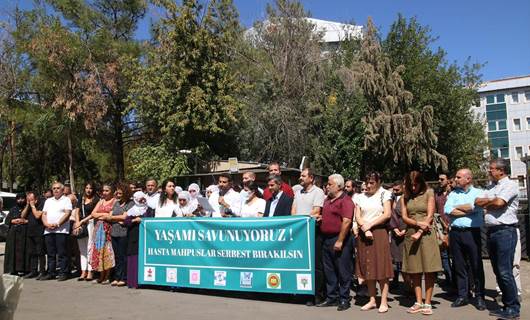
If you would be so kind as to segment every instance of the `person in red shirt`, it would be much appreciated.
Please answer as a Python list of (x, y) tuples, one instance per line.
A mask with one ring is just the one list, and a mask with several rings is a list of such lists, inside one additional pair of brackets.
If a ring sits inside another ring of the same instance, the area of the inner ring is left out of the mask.
[(347, 310), (350, 306), (350, 288), (353, 278), (353, 267), (352, 254), (354, 246), (350, 230), (354, 211), (354, 205), (352, 199), (343, 191), (344, 187), (344, 178), (338, 174), (333, 174), (328, 178), (328, 182), (326, 188), (328, 192), (322, 211), (322, 217), (320, 229), (323, 237), (323, 258), (324, 272), (326, 277), (327, 299), (322, 303), (316, 306), (323, 307), (338, 306), (337, 310), (342, 311)]
[[(277, 162), (271, 162), (269, 165), (268, 169), (269, 171), (269, 175), (273, 175), (280, 176), (281, 178), (281, 173), (280, 164)], [(294, 198), (294, 193), (292, 189), (287, 183), (283, 182), (282, 182), (281, 186), (281, 190), (290, 198)], [(264, 192), (263, 193), (263, 199), (267, 201), (272, 197), (272, 194), (268, 188), (265, 188)]]

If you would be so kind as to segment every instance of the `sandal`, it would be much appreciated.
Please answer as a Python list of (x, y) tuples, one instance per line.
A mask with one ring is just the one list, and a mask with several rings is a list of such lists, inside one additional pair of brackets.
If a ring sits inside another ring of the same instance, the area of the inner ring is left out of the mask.
[(432, 315), (433, 313), (432, 309), (432, 305), (428, 304), (423, 304), (423, 306), (421, 310), (422, 314), (425, 315)]
[(119, 283), (117, 282), (119, 281), (115, 280), (111, 282), (111, 286), (115, 286)]
[(122, 281), (117, 282), (117, 285), (115, 286), (120, 287), (126, 286), (126, 282)]
[(373, 309), (375, 309), (377, 307), (375, 303), (373, 304), (371, 304), (370, 302), (361, 307), (361, 311), (367, 311)]
[(423, 308), (423, 304), (421, 304), (417, 302), (415, 302), (414, 305), (407, 309), (407, 313), (414, 314), (422, 312)]
[(388, 305), (385, 305), (381, 304), (378, 310), (378, 313), (384, 313), (388, 312), (389, 308)]

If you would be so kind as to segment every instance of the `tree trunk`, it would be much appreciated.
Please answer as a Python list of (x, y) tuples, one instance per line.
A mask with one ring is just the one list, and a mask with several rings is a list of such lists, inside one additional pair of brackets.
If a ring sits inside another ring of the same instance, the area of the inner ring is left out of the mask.
[(15, 178), (14, 178), (15, 156), (15, 133), (16, 125), (15, 121), (11, 121), (10, 128), (10, 142), (9, 140), (10, 146), (10, 152), (9, 173), (9, 192), (13, 192), (13, 186)]
[(74, 163), (73, 148), (72, 143), (71, 128), (69, 124), (67, 131), (67, 143), (68, 147), (69, 171), (69, 177), (72, 194), (73, 192), (75, 195), (75, 184), (74, 167)]
[(124, 181), (125, 177), (124, 168), (124, 152), (123, 129), (123, 125), (124, 127), (122, 116), (121, 108), (117, 108), (113, 115), (113, 126), (114, 132), (115, 150), (114, 150), (116, 157), (116, 173), (118, 181)]

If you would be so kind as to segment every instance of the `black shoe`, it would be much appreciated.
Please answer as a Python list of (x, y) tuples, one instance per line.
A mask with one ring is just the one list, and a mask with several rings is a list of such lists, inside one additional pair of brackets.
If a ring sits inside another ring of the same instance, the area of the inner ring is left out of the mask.
[(56, 277), (55, 275), (48, 274), (40, 278), (40, 280), (45, 281), (49, 280), (53, 280), (57, 278)]
[(306, 306), (311, 307), (311, 306), (315, 306), (316, 305), (314, 301), (313, 300), (309, 300), (306, 302)]
[(339, 304), (337, 300), (327, 300), (321, 303), (316, 305), (316, 307), (329, 307), (338, 306)]
[(346, 301), (341, 301), (343, 302), (340, 302), (337, 308), (337, 311), (343, 311), (349, 309), (351, 307), (350, 302)]
[(41, 280), (48, 274), (44, 272), (40, 273), (36, 278), (36, 280)]
[(64, 274), (60, 275), (59, 276), (57, 279), (59, 281), (64, 281), (68, 280), (68, 276)]
[(32, 272), (23, 277), (26, 279), (30, 279), (38, 277), (40, 275), (36, 272)]
[(476, 309), (480, 311), (482, 311), (486, 310), (486, 303), (484, 298), (480, 296), (478, 296), (476, 300)]
[(489, 315), (492, 316), (493, 316), (499, 319), (508, 320), (519, 319), (520, 315), (515, 313), (510, 312), (504, 309), (499, 309), (491, 311), (490, 310)]
[(450, 306), (454, 308), (464, 306), (468, 304), (468, 300), (464, 298), (458, 297)]

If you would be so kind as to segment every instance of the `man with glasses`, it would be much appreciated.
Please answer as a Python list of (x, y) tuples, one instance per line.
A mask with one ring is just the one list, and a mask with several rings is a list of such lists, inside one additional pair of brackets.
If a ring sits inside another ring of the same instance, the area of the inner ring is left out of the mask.
[(53, 196), (46, 200), (42, 213), (42, 222), (45, 228), (44, 235), (47, 250), (48, 260), (48, 274), (40, 280), (50, 280), (56, 278), (56, 256), (59, 263), (59, 281), (64, 281), (68, 279), (68, 260), (66, 254), (66, 243), (70, 228), (70, 222), (69, 218), (72, 210), (72, 204), (70, 199), (63, 195), (64, 187), (61, 183), (55, 182), (52, 186), (52, 190)]
[(493, 183), (483, 195), (475, 200), (475, 205), (485, 209), (485, 216), (484, 220), (487, 228), (487, 244), (489, 255), (494, 273), (495, 273), (497, 282), (502, 292), (502, 301), (505, 307), (490, 312), (490, 315), (503, 319), (517, 319), (520, 315), (520, 303), (518, 299), (516, 282), (512, 272), (515, 250), (517, 242), (517, 233), (518, 221), (517, 214), (519, 202), (519, 192), (517, 183), (509, 179), (508, 174), (508, 165), (504, 159), (490, 160), (488, 173)]

